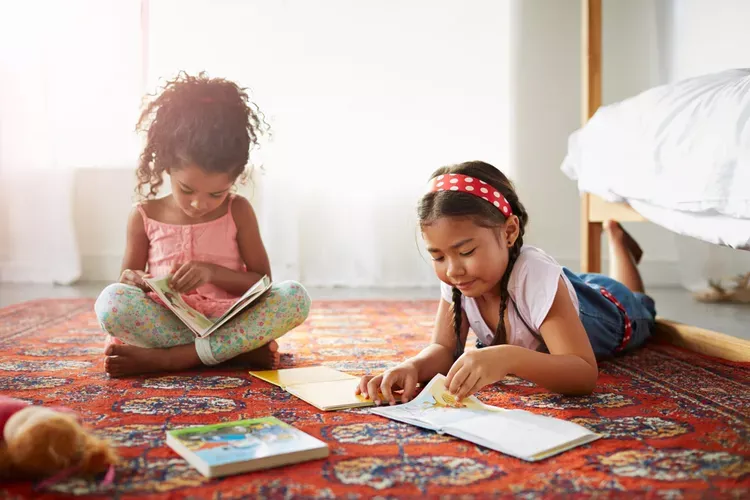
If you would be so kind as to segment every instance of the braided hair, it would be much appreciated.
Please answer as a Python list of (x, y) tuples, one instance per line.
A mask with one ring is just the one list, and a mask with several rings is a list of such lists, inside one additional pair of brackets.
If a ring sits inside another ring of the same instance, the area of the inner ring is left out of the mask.
[[(508, 286), (513, 267), (520, 255), (523, 244), (523, 238), (528, 221), (528, 214), (519, 200), (512, 183), (505, 175), (492, 165), (478, 160), (440, 168), (432, 174), (431, 178), (446, 174), (462, 174), (485, 182), (493, 187), (503, 195), (511, 206), (512, 213), (519, 218), (519, 234), (509, 251), (509, 262), (500, 282), (500, 302), (499, 319), (492, 345), (506, 344), (508, 338), (504, 319), (509, 300)], [(431, 192), (424, 195), (418, 207), (418, 217), (421, 226), (425, 226), (442, 217), (471, 217), (475, 223), (483, 227), (498, 227), (505, 223), (506, 218), (497, 208), (478, 197), (468, 193), (447, 190), (438, 192)], [(462, 294), (458, 288), (453, 287), (452, 294), (453, 324), (457, 342), (454, 354), (456, 360), (465, 351), (461, 341), (462, 308), (461, 303)]]
[(250, 151), (258, 145), (259, 136), (269, 129), (264, 117), (255, 104), (249, 101), (247, 91), (233, 82), (219, 78), (210, 78), (203, 72), (194, 77), (182, 72), (173, 79), (166, 82), (159, 95), (146, 103), (136, 126), (137, 131), (146, 133), (146, 143), (142, 151), (136, 175), (137, 179), (136, 194), (142, 198), (154, 198), (163, 182), (163, 173), (169, 169), (195, 164), (208, 173), (226, 173), (234, 180), (244, 174), (249, 160)]

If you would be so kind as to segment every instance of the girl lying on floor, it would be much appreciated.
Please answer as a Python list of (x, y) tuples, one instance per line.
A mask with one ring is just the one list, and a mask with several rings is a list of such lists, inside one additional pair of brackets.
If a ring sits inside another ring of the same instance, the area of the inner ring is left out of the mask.
[[(395, 403), (394, 390), (402, 389), (404, 403), (414, 396), (417, 382), (427, 382), (439, 373), (447, 374), (446, 384), (452, 394), (460, 399), (475, 393), (485, 386), (500, 381), (508, 374), (514, 374), (556, 392), (573, 395), (592, 393), (598, 378), (597, 360), (635, 349), (646, 341), (654, 330), (656, 313), (653, 300), (646, 295), (637, 266), (642, 252), (634, 240), (615, 222), (610, 221), (605, 225), (610, 241), (610, 262), (614, 277), (592, 274), (576, 274), (561, 266), (543, 251), (523, 243), (528, 216), (510, 181), (495, 167), (480, 161), (440, 169), (432, 175), (429, 191), (421, 198), (418, 213), (422, 234), (441, 285), (442, 299), (439, 303), (432, 343), (420, 353), (381, 375), (362, 377), (357, 392), (377, 398), (379, 388), (387, 402)], [(479, 349), (463, 352), (469, 329), (477, 335)]]
[[(280, 359), (276, 339), (302, 323), (307, 318), (311, 300), (302, 285), (290, 281), (278, 283), (253, 307), (240, 314), (207, 338), (198, 338), (152, 293), (142, 279), (147, 276), (171, 276), (170, 286), (181, 294), (186, 303), (208, 317), (219, 317), (249, 288), (264, 275), (270, 275), (270, 266), (252, 206), (245, 198), (231, 193), (237, 179), (241, 177), (264, 124), (260, 114), (249, 105), (247, 94), (235, 84), (226, 80), (182, 75), (166, 85), (163, 92), (143, 110), (138, 126), (147, 132), (147, 140), (137, 172), (139, 194), (148, 185), (146, 199), (137, 205), (129, 217), (126, 246), (120, 282), (106, 287), (96, 302), (95, 309), (100, 325), (110, 337), (105, 353), (105, 371), (114, 377), (141, 373), (185, 370), (201, 364), (212, 365), (232, 360), (260, 368), (274, 368)], [(165, 173), (170, 175), (171, 195), (155, 198)]]

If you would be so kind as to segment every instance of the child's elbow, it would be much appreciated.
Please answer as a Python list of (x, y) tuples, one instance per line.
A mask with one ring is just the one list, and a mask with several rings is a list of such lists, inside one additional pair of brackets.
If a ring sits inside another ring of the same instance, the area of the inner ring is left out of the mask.
[(564, 391), (564, 395), (571, 396), (587, 396), (592, 394), (596, 388), (598, 377), (598, 371), (595, 367), (587, 376), (578, 382), (575, 386), (570, 388), (568, 391)]
[(598, 380), (598, 370), (596, 367), (592, 367), (592, 369), (588, 377), (587, 376), (582, 386), (580, 395), (584, 396), (592, 394), (596, 388)]
[(596, 383), (590, 384), (587, 383), (573, 387), (568, 390), (562, 391), (562, 395), (567, 396), (587, 396), (592, 394), (596, 386)]
[(591, 381), (585, 384), (581, 387), (580, 388), (576, 395), (581, 396), (586, 396), (591, 395), (594, 391), (596, 387), (596, 380)]

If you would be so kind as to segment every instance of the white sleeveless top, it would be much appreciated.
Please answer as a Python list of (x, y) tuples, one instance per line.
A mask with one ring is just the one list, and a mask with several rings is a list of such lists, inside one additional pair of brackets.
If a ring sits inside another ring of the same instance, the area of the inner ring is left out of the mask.
[[(559, 278), (562, 277), (574, 306), (578, 311), (579, 304), (577, 295), (571, 283), (562, 271), (562, 266), (546, 253), (535, 247), (524, 245), (511, 273), (508, 287), (510, 298), (515, 302), (516, 307), (509, 303), (507, 307), (510, 326), (508, 333), (508, 343), (536, 350), (541, 344), (534, 334), (540, 335), (539, 329), (551, 307), (558, 288)], [(470, 328), (484, 345), (491, 345), (495, 332), (485, 323), (475, 299), (462, 296), (462, 308), (467, 317)], [(452, 286), (441, 282), (441, 298), (452, 305)], [(533, 328), (535, 332), (530, 331), (529, 327)]]

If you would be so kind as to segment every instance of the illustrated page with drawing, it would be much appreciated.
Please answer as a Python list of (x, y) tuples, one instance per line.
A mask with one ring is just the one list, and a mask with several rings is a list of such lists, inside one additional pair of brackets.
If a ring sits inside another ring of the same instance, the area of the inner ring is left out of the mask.
[(528, 461), (540, 460), (598, 439), (598, 435), (575, 423), (522, 410), (508, 410), (484, 404), (474, 396), (458, 401), (445, 388), (445, 376), (438, 373), (414, 400), (400, 406), (373, 408), (370, 412), (384, 417), (446, 434)]
[(438, 374), (432, 380), (420, 393), (417, 397), (408, 403), (396, 406), (376, 408), (370, 411), (376, 414), (435, 431), (442, 432), (443, 427), (470, 418), (503, 411), (505, 410), (487, 405), (472, 396), (459, 402), (449, 393), (444, 384), (445, 376)]
[(272, 281), (265, 275), (249, 289), (237, 300), (227, 312), (220, 317), (213, 320), (205, 316), (186, 303), (180, 294), (173, 290), (169, 284), (170, 276), (143, 280), (162, 300), (171, 311), (189, 328), (199, 337), (204, 337), (208, 336), (238, 313), (254, 302), (270, 289)]

